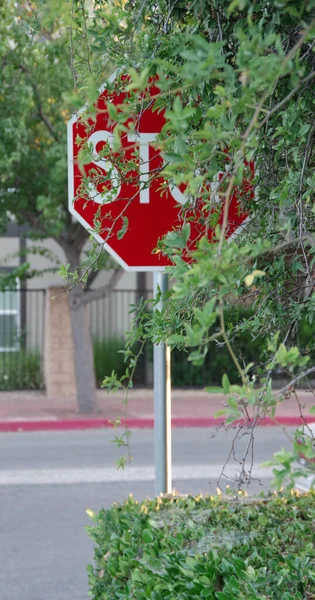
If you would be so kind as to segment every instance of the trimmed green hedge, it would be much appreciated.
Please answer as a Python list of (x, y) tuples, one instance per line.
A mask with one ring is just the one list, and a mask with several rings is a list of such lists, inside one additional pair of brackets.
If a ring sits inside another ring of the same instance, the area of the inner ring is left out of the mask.
[(199, 600), (205, 598), (212, 600), (256, 600), (260, 599), (299, 600), (310, 600), (315, 598), (315, 493), (302, 496), (290, 495), (274, 497), (245, 503), (222, 500), (218, 497), (192, 498), (159, 498), (139, 504), (130, 497), (123, 505), (114, 505), (110, 510), (101, 510), (98, 515), (91, 514), (96, 526), (86, 528), (95, 543), (94, 566), (89, 565), (88, 572), (92, 600)]
[(12, 390), (43, 389), (44, 385), (42, 369), (42, 365), (40, 353), (36, 351), (25, 350), (21, 350), (16, 352), (6, 352), (0, 353), (0, 390), (5, 391)]

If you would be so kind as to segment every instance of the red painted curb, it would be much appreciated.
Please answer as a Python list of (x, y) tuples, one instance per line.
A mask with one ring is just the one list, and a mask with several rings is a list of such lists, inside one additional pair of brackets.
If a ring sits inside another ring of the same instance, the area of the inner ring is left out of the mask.
[[(0, 432), (16, 432), (47, 431), (84, 430), (89, 429), (112, 428), (113, 424), (108, 419), (98, 418), (79, 418), (77, 419), (66, 419), (50, 421), (37, 419), (38, 420), (0, 421)], [(200, 417), (176, 417), (172, 419), (172, 428), (211, 427), (218, 426), (224, 422), (222, 418), (215, 419), (214, 417), (207, 418)], [(315, 423), (315, 417), (305, 417), (305, 420), (298, 416), (278, 416), (275, 420), (269, 417), (259, 422), (259, 426), (275, 426), (279, 425), (288, 426), (300, 426), (305, 423)], [(153, 418), (140, 419), (136, 418), (131, 418), (126, 420), (126, 426), (131, 429), (141, 428), (146, 429), (152, 429), (154, 425)], [(244, 424), (244, 421), (235, 421), (234, 426)]]

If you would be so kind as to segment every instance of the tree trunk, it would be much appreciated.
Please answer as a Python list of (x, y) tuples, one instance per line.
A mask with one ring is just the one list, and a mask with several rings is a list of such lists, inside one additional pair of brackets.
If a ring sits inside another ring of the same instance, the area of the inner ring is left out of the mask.
[(75, 289), (70, 292), (69, 300), (70, 314), (72, 329), (74, 352), (75, 372), (76, 376), (77, 398), (80, 413), (91, 413), (96, 412), (96, 383), (94, 369), (93, 350), (91, 340), (87, 306), (82, 301), (83, 291)]
[[(96, 397), (96, 382), (93, 355), (93, 350), (90, 332), (90, 327), (88, 315), (88, 305), (91, 301), (103, 298), (111, 292), (124, 272), (120, 270), (114, 270), (109, 283), (98, 289), (85, 292), (78, 286), (71, 290), (69, 297), (69, 303), (73, 342), (77, 396), (77, 400), (80, 413), (91, 413), (96, 412), (97, 408)], [(74, 271), (80, 263), (80, 256), (82, 249), (79, 243), (74, 250), (73, 245), (68, 245), (64, 243), (63, 248), (70, 266), (70, 271)]]
[[(84, 291), (78, 286), (71, 290), (69, 296), (69, 304), (73, 343), (74, 363), (78, 406), (80, 413), (91, 413), (96, 412), (97, 407), (96, 402), (96, 384), (94, 368), (93, 352), (88, 314), (88, 308), (83, 300), (85, 295)], [(63, 247), (67, 260), (70, 264), (70, 271), (74, 271), (80, 265), (80, 257), (85, 239), (83, 234), (81, 241), (79, 241), (79, 234), (76, 238), (77, 245), (64, 243)]]

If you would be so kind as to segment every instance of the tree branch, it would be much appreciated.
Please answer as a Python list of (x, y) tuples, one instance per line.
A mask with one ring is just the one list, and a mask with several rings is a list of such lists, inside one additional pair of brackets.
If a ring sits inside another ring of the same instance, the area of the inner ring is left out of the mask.
[(60, 141), (50, 121), (43, 111), (42, 103), (38, 88), (36, 84), (32, 79), (28, 70), (24, 65), (19, 65), (20, 70), (24, 73), (30, 84), (33, 90), (34, 95), (36, 100), (37, 108), (38, 115), (42, 121), (45, 125), (51, 135), (55, 140), (56, 142)]
[(46, 236), (48, 235), (45, 227), (41, 222), (38, 216), (33, 212), (31, 212), (22, 208), (20, 210), (19, 208), (19, 213), (32, 227)]
[(63, 249), (65, 253), (67, 258), (71, 264), (71, 267), (74, 269), (79, 266), (80, 258), (81, 253), (83, 248), (89, 237), (89, 233), (78, 223), (69, 223), (69, 224), (62, 233), (56, 240)]
[(291, 92), (280, 102), (272, 109), (268, 112), (266, 116), (260, 124), (259, 126), (262, 127), (269, 119), (273, 114), (279, 110), (286, 104), (287, 104), (300, 88), (303, 85), (307, 83), (312, 79), (315, 77), (315, 70), (308, 75), (308, 76), (301, 80)]
[(105, 297), (111, 293), (120, 279), (125, 272), (121, 269), (115, 269), (108, 283), (100, 288), (92, 291), (87, 291), (81, 296), (80, 300), (82, 304), (87, 304), (93, 301), (101, 299)]
[(288, 391), (292, 388), (294, 388), (296, 383), (310, 374), (315, 372), (315, 366), (314, 366), (296, 376), (293, 380), (279, 391), (279, 395), (282, 395)]
[(75, 250), (76, 251), (81, 254), (82, 251), (85, 244), (88, 240), (90, 235), (88, 231), (78, 223), (74, 223), (76, 224), (72, 224), (72, 229), (74, 229), (73, 233), (74, 235), (74, 239), (73, 246)]
[(99, 270), (97, 269), (95, 270), (91, 270), (88, 275), (87, 281), (86, 282), (85, 291), (90, 291), (88, 290), (92, 287), (91, 286), (97, 277), (99, 273)]

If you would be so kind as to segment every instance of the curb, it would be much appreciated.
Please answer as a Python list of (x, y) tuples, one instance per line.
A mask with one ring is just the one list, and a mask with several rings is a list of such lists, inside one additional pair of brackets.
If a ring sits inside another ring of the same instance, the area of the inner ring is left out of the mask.
[[(11, 421), (10, 420), (0, 421), (0, 432), (21, 432), (44, 431), (56, 431), (79, 430), (113, 428), (113, 424), (109, 419), (96, 418), (89, 418), (53, 420), (33, 419), (35, 420), (23, 420), (23, 419)], [(174, 417), (172, 420), (172, 428), (193, 428), (218, 427), (225, 421), (221, 418), (217, 419), (213, 417), (208, 418), (202, 417)], [(315, 423), (315, 417), (306, 417), (303, 419), (298, 416), (279, 416), (276, 420), (268, 417), (259, 422), (258, 426), (300, 426), (306, 423)], [(131, 418), (126, 420), (125, 425), (131, 429), (153, 429), (154, 425), (154, 418), (141, 419), (137, 418)], [(245, 421), (235, 421), (233, 426), (244, 425)], [(124, 426), (123, 421), (121, 426)]]

